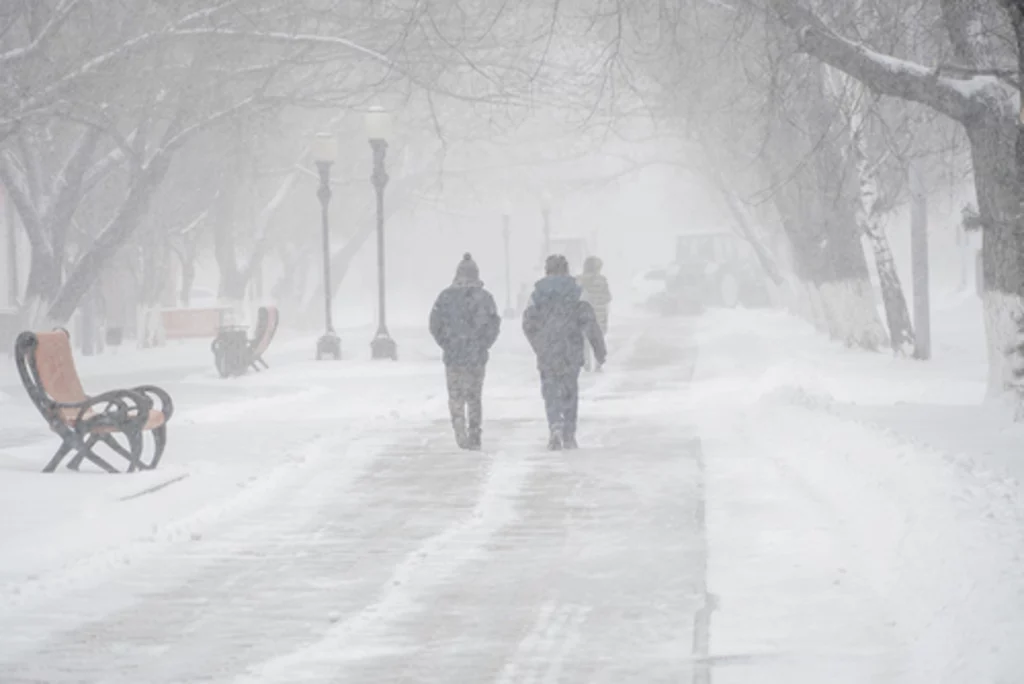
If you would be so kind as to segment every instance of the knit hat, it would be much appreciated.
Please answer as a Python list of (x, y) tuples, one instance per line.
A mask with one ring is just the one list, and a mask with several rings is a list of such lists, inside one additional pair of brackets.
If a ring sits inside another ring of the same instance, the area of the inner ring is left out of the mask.
[(455, 279), (459, 281), (479, 281), (479, 270), (478, 266), (473, 259), (470, 253), (466, 252), (457, 267)]
[(569, 267), (567, 259), (564, 256), (555, 254), (548, 257), (545, 262), (545, 275), (569, 275)]

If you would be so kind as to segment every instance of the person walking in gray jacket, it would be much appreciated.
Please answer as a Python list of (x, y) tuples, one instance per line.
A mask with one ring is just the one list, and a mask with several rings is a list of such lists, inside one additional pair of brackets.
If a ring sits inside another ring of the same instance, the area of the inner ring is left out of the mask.
[(457, 444), (462, 449), (477, 450), (482, 449), (482, 393), (489, 351), (499, 335), (501, 322), (493, 296), (484, 288), (479, 276), (479, 269), (468, 252), (458, 265), (453, 283), (440, 293), (430, 313), (429, 324), (431, 334), (443, 351), (451, 418)]

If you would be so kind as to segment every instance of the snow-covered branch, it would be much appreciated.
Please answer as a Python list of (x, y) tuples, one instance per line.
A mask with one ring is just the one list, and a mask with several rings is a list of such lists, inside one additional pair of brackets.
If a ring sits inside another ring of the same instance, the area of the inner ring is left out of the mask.
[(191, 136), (235, 114), (260, 101), (260, 94), (257, 93), (243, 99), (228, 107), (212, 113), (197, 121), (187, 126), (182, 127), (177, 131), (175, 126), (170, 128), (167, 135), (163, 141), (159, 153), (176, 149), (186, 142)]
[(941, 76), (935, 70), (908, 60), (899, 59), (876, 51), (860, 43), (841, 37), (825, 25), (817, 16), (799, 5), (798, 0), (771, 0), (774, 9), (785, 24), (797, 33), (800, 49), (819, 60), (856, 78), (878, 93), (922, 103), (960, 122), (976, 113), (980, 104), (979, 89), (992, 85), (1003, 87), (994, 77), (979, 76), (968, 80), (956, 80)]

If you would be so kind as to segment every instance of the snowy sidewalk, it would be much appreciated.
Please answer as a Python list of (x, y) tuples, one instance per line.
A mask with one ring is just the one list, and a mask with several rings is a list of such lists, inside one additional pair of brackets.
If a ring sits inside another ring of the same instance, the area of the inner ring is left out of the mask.
[[(625, 327), (611, 343), (615, 354), (606, 374), (585, 377), (580, 452), (546, 453), (541, 401), (528, 351), (515, 329), (507, 330), (489, 373), (484, 454), (455, 451), (444, 415), (441, 371), (436, 362), (370, 366), (361, 382), (359, 365), (289, 367), (288, 376), (307, 379), (313, 395), (244, 399), (262, 404), (232, 410), (227, 403), (207, 424), (198, 419), (181, 427), (176, 449), (204, 455), (241, 451), (264, 463), (271, 454), (291, 454), (292, 464), (225, 499), (217, 491), (192, 492), (211, 501), (212, 513), (183, 520), (170, 513), (197, 474), (158, 492), (96, 509), (96, 546), (111, 549), (90, 559), (62, 543), (70, 565), (43, 561), (27, 528), (19, 547), (40, 569), (39, 578), (25, 579), (26, 560), (3, 561), (9, 589), (0, 599), (0, 673), (5, 684), (45, 681), (106, 682), (542, 681), (677, 682), (689, 677), (695, 627), (705, 596), (703, 528), (700, 523), (698, 459), (692, 434), (677, 422), (673, 398), (694, 368), (685, 337), (665, 345), (662, 332)], [(158, 538), (109, 539), (109, 530), (147, 516), (165, 517)], [(51, 479), (27, 471), (22, 485), (76, 487), (134, 479), (66, 475)], [(663, 384), (661, 410), (651, 412), (642, 397), (653, 398)], [(276, 435), (284, 424), (296, 426), (294, 444)], [(355, 396), (340, 406), (329, 405), (343, 387)], [(247, 378), (254, 392), (275, 375)], [(37, 512), (44, 507), (23, 499), (18, 505)], [(85, 521), (71, 519), (68, 526), (82, 533)]]

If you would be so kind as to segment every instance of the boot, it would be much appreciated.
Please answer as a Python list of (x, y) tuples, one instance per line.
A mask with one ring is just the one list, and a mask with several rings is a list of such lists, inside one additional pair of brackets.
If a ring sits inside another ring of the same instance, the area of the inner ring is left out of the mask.
[(563, 439), (563, 443), (562, 445), (565, 450), (575, 450), (579, 448), (579, 447), (574, 435), (565, 435)]
[(471, 428), (467, 437), (466, 444), (463, 448), (474, 451), (480, 451), (482, 448), (482, 439), (481, 430), (478, 428), (475, 429)]
[(457, 446), (462, 449), (466, 449), (469, 442), (469, 438), (466, 429), (465, 422), (455, 418), (452, 422), (453, 429)]
[(563, 445), (562, 438), (562, 429), (561, 425), (551, 426), (548, 447), (548, 451), (557, 451), (561, 450)]

